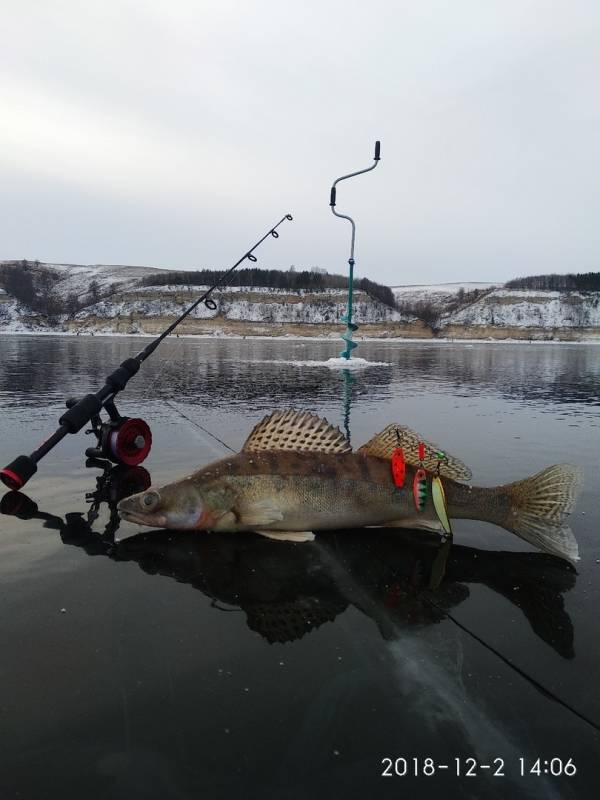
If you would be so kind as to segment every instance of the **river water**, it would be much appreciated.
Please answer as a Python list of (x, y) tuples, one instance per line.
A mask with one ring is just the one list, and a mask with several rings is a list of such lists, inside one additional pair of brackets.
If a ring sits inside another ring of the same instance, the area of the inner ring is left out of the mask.
[[(122, 395), (121, 412), (146, 419), (154, 431), (153, 451), (144, 466), (157, 485), (240, 448), (253, 425), (272, 409), (292, 407), (316, 412), (347, 432), (357, 447), (392, 421), (411, 426), (472, 466), (475, 484), (490, 486), (523, 478), (552, 463), (571, 462), (585, 468), (585, 486), (571, 520), (582, 558), (575, 567), (535, 551), (515, 536), (484, 522), (457, 521), (453, 546), (441, 550), (438, 538), (424, 533), (368, 530), (328, 533), (307, 544), (279, 543), (255, 536), (149, 532), (118, 520), (104, 500), (120, 491), (116, 474), (102, 496), (92, 497), (102, 470), (86, 467), (83, 452), (92, 436), (70, 436), (43, 460), (24, 497), (4, 496), (0, 518), (0, 797), (47, 798), (348, 798), (413, 796), (427, 798), (586, 798), (597, 797), (600, 719), (598, 617), (600, 586), (598, 455), (600, 440), (600, 347), (590, 345), (403, 343), (362, 343), (357, 354), (379, 365), (348, 373), (315, 364), (339, 353), (337, 342), (199, 339), (168, 339)], [(66, 398), (97, 389), (108, 371), (145, 344), (136, 338), (0, 336), (0, 466), (33, 449), (54, 430)], [(139, 488), (148, 477), (139, 470), (123, 477), (126, 485)]]

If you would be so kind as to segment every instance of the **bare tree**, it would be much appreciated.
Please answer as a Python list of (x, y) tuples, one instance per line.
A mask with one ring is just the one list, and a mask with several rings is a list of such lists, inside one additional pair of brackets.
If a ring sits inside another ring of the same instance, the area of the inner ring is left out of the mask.
[(98, 302), (100, 298), (100, 291), (98, 282), (94, 278), (90, 283), (88, 292), (91, 304), (94, 304)]
[(65, 305), (66, 311), (71, 319), (80, 309), (80, 303), (77, 295), (73, 291), (67, 295)]

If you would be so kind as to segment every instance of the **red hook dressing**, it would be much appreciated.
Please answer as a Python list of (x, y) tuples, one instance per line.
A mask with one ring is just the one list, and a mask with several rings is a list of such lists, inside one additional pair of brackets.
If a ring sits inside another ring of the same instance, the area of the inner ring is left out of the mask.
[(398, 448), (392, 453), (391, 464), (392, 474), (394, 483), (397, 488), (401, 488), (404, 484), (406, 475), (406, 464), (404, 454), (402, 448)]

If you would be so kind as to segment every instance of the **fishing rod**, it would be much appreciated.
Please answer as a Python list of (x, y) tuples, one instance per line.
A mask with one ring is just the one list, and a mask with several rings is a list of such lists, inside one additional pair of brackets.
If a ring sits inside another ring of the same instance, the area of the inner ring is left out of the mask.
[(374, 164), (367, 168), (342, 176), (334, 181), (330, 191), (330, 206), (333, 214), (340, 218), (348, 220), (351, 224), (351, 243), (349, 263), (348, 297), (347, 314), (341, 317), (341, 321), (347, 323), (347, 327), (341, 338), (346, 342), (346, 349), (340, 353), (340, 356), (348, 360), (351, 356), (351, 351), (358, 346), (352, 339), (353, 334), (359, 327), (357, 324), (352, 322), (353, 300), (353, 277), (355, 262), (354, 258), (355, 236), (355, 222), (350, 216), (338, 213), (335, 208), (336, 204), (336, 185), (342, 181), (370, 171), (375, 169), (380, 159), (380, 141), (375, 141)]
[[(257, 262), (254, 252), (269, 236), (279, 238), (277, 229), (284, 221), (293, 219), (292, 214), (287, 214), (275, 225), (207, 290), (155, 339), (135, 356), (127, 359), (106, 378), (105, 384), (98, 392), (88, 394), (79, 400), (72, 398), (66, 401), (67, 410), (59, 419), (59, 428), (30, 455), (20, 455), (0, 471), (0, 479), (10, 490), (20, 490), (37, 471), (37, 463), (69, 434), (77, 434), (90, 421), (93, 427), (85, 433), (94, 433), (97, 439), (97, 446), (86, 450), (87, 458), (106, 458), (115, 463), (136, 466), (146, 459), (151, 449), (152, 435), (149, 427), (143, 419), (122, 417), (113, 402), (118, 393), (124, 390), (130, 380), (139, 370), (142, 364), (194, 309), (202, 303), (211, 311), (217, 310), (217, 304), (210, 297), (213, 292), (224, 284), (227, 279), (243, 261)], [(108, 413), (108, 421), (103, 422), (100, 416), (102, 409)]]

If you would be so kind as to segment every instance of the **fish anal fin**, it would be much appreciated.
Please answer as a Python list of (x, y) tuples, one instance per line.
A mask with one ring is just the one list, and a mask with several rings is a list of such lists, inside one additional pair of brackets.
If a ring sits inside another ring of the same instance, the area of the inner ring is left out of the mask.
[(387, 528), (399, 528), (417, 530), (423, 530), (438, 533), (444, 533), (444, 528), (439, 520), (426, 519), (421, 516), (408, 517), (410, 518), (391, 521), (376, 527)]
[(314, 533), (309, 531), (287, 531), (265, 530), (257, 530), (255, 532), (264, 537), (280, 541), (303, 542), (314, 541), (315, 537)]
[(242, 449), (246, 452), (273, 450), (331, 453), (344, 453), (353, 452), (349, 442), (340, 430), (330, 425), (327, 420), (309, 412), (300, 412), (293, 410), (275, 411), (257, 424), (250, 434)]
[[(425, 469), (430, 472), (436, 472), (438, 465), (437, 454), (442, 450), (435, 444), (427, 441), (417, 432), (408, 427), (392, 423), (366, 443), (359, 448), (357, 452), (364, 454), (386, 459), (391, 459), (394, 452), (398, 447), (402, 447), (406, 463), (419, 467), (421, 463), (418, 456), (418, 443), (423, 443), (425, 447), (425, 457), (422, 463)], [(457, 458), (444, 451), (444, 458), (440, 463), (440, 474), (457, 481), (467, 481), (471, 479), (472, 475), (470, 468)]]

